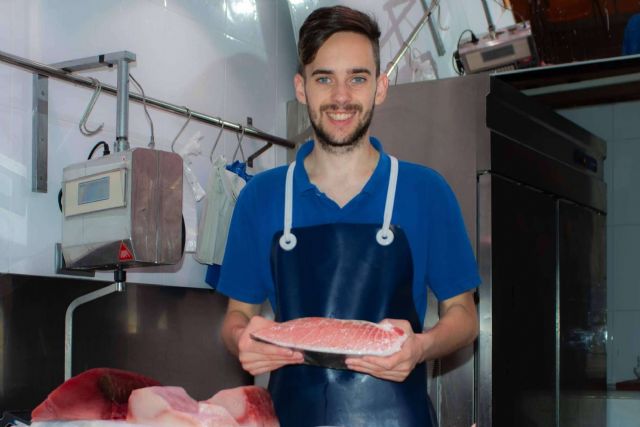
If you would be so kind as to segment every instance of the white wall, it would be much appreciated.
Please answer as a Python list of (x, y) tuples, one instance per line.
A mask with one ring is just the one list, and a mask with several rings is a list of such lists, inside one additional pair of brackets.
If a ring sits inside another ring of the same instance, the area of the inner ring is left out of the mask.
[[(287, 0), (0, 0), (0, 51), (43, 63), (52, 63), (127, 49), (138, 56), (130, 71), (143, 86), (147, 95), (237, 123), (245, 123), (246, 117), (251, 115), (255, 127), (276, 135), (286, 137), (285, 102), (294, 97), (292, 85), (296, 54)], [(78, 131), (78, 123), (92, 94), (90, 90), (50, 79), (49, 104), (49, 151), (48, 194), (31, 193), (31, 119), (32, 76), (23, 70), (0, 62), (0, 248), (0, 273), (54, 275), (54, 243), (61, 241), (61, 216), (57, 204), (63, 166), (86, 159), (95, 142), (105, 140), (111, 144), (115, 137), (115, 97), (104, 95), (100, 97), (87, 126), (93, 128), (103, 121), (106, 129), (94, 137), (85, 137)], [(204, 286), (205, 268), (187, 255), (180, 266), (156, 270), (176, 272), (168, 275), (151, 269), (129, 273), (128, 281), (198, 287)], [(177, 143), (177, 148), (198, 132), (205, 136), (201, 142), (203, 155), (194, 160), (193, 167), (204, 186), (209, 166), (208, 155), (219, 129), (192, 121)], [(157, 148), (166, 149), (184, 122), (179, 116), (152, 109), (150, 113), (154, 120)], [(147, 146), (149, 129), (140, 105), (132, 102), (130, 114), (130, 138), (132, 146)], [(274, 147), (257, 159), (256, 170), (273, 167), (286, 161), (285, 149)], [(236, 134), (226, 134), (216, 153), (231, 158), (235, 148)], [(116, 86), (116, 70), (85, 71), (84, 74)], [(245, 151), (248, 155), (265, 143), (245, 139)], [(97, 279), (112, 280), (112, 273), (98, 273)]]
[(622, 103), (580, 108), (560, 111), (564, 116), (607, 141), (607, 158), (605, 162), (605, 180), (607, 184), (607, 285), (608, 291), (607, 300), (608, 318), (607, 379), (609, 384), (636, 378), (633, 371), (640, 356), (640, 276), (638, 244), (640, 240), (640, 170), (640, 102)]
[[(461, 33), (466, 29), (470, 29), (479, 37), (487, 32), (488, 25), (482, 6), (481, 0), (439, 0), (440, 5), (432, 15), (438, 27), (446, 52), (443, 56), (439, 57), (430, 31), (427, 25), (423, 27), (414, 42), (398, 64), (397, 72), (391, 75), (392, 84), (426, 80), (429, 73), (420, 69), (430, 61), (439, 78), (456, 76), (452, 63), (452, 55), (457, 49), (457, 43)], [(424, 15), (423, 1), (416, 0), (289, 0), (296, 41), (298, 30), (304, 20), (315, 8), (341, 4), (367, 12), (375, 16), (379, 24), (382, 34), (380, 42), (381, 54), (381, 69), (385, 70), (389, 62), (393, 60)], [(512, 12), (503, 9), (496, 1), (488, 0), (488, 4), (495, 27), (499, 29), (514, 24)], [(432, 4), (433, 0), (426, 0), (427, 4)], [(467, 32), (465, 39), (470, 36)]]

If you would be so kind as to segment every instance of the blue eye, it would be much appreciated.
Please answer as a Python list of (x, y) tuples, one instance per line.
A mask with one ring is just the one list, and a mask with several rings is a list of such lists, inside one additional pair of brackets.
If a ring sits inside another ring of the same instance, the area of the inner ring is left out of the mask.
[(362, 76), (355, 76), (357, 77), (353, 77), (352, 82), (356, 84), (361, 84), (366, 82), (367, 80), (367, 78)]
[(318, 77), (316, 81), (321, 84), (327, 84), (331, 82), (331, 79), (328, 77)]

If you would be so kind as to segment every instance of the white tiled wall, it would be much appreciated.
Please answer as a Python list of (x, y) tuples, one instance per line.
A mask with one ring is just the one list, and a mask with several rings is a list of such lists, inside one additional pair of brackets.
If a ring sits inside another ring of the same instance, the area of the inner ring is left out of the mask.
[[(287, 0), (56, 0), (0, 0), (0, 51), (43, 63), (51, 63), (127, 49), (138, 56), (130, 71), (143, 86), (147, 95), (242, 124), (250, 116), (255, 127), (272, 134), (286, 136), (285, 102), (294, 96), (291, 82), (295, 71), (296, 52)], [(85, 137), (78, 131), (78, 122), (91, 96), (91, 91), (52, 79), (49, 83), (49, 153), (48, 194), (31, 193), (31, 75), (23, 70), (0, 62), (0, 246), (0, 273), (54, 275), (53, 247), (61, 238), (61, 216), (56, 204), (63, 166), (86, 159), (90, 149), (99, 139), (112, 143), (115, 136), (115, 96), (101, 95), (87, 124), (90, 129), (104, 122), (104, 130), (94, 137)], [(179, 266), (129, 273), (128, 281), (202, 287), (205, 268), (187, 255)], [(203, 154), (194, 160), (192, 167), (202, 184), (206, 183), (209, 167), (208, 154), (220, 129), (192, 122), (177, 142), (177, 148), (199, 131), (204, 137), (201, 142)], [(184, 118), (150, 108), (154, 123), (157, 148), (166, 149), (184, 122)], [(132, 146), (147, 146), (149, 129), (141, 105), (132, 103), (130, 109), (130, 138)], [(285, 150), (276, 146), (258, 158), (253, 172), (283, 164), (286, 158)], [(215, 153), (231, 158), (237, 143), (235, 134), (227, 133)], [(116, 70), (104, 70), (82, 72), (111, 85), (116, 85)], [(247, 156), (265, 143), (246, 139), (242, 142)], [(99, 273), (97, 279), (111, 280), (111, 273)]]
[(608, 193), (607, 236), (608, 330), (609, 337), (608, 350), (608, 380), (610, 384), (635, 378), (633, 370), (640, 355), (640, 255), (639, 246), (640, 234), (640, 169), (640, 102), (630, 102), (561, 111), (561, 113), (586, 129), (601, 137), (607, 141), (607, 159), (605, 163), (605, 178)]

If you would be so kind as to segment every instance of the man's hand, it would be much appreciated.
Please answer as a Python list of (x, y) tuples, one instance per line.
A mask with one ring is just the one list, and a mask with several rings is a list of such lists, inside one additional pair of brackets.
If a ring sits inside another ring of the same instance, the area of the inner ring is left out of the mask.
[(404, 381), (409, 374), (417, 364), (423, 361), (437, 359), (449, 354), (464, 346), (472, 343), (478, 334), (478, 322), (476, 309), (472, 291), (468, 291), (440, 302), (440, 319), (434, 327), (425, 332), (414, 334), (409, 323), (404, 320), (387, 319), (386, 321), (404, 330), (408, 337), (399, 352), (387, 357), (380, 357), (366, 356), (359, 358), (349, 358), (345, 361), (350, 369), (380, 378), (399, 382)]
[(384, 357), (376, 356), (351, 357), (346, 359), (347, 367), (352, 370), (371, 375), (379, 378), (399, 382), (404, 381), (418, 363), (422, 362), (425, 347), (429, 338), (423, 334), (415, 334), (410, 325), (406, 320), (387, 319), (385, 321), (390, 323), (404, 330), (407, 335), (407, 339), (403, 344), (399, 352)]
[(238, 356), (243, 368), (251, 374), (255, 376), (264, 373), (269, 372), (289, 364), (299, 364), (304, 362), (302, 353), (270, 344), (258, 342), (249, 336), (253, 331), (271, 326), (276, 323), (263, 317), (257, 315), (252, 317), (248, 324), (243, 328), (238, 328), (233, 332), (236, 334), (238, 346)]

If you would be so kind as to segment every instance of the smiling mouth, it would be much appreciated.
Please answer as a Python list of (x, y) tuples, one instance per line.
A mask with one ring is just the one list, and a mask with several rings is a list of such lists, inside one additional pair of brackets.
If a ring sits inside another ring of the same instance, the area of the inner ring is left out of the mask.
[(331, 113), (327, 113), (327, 114), (331, 120), (338, 121), (344, 121), (349, 119), (355, 115), (355, 113), (353, 112), (343, 113), (339, 113), (329, 112)]

